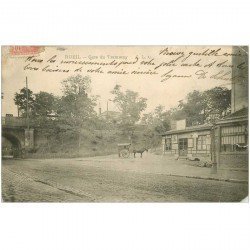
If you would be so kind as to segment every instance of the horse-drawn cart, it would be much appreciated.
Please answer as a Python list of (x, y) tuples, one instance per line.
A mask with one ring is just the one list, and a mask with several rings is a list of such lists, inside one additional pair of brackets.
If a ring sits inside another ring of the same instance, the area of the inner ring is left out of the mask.
[(118, 147), (118, 156), (124, 158), (128, 158), (130, 154), (130, 149), (131, 143), (122, 143), (117, 145)]

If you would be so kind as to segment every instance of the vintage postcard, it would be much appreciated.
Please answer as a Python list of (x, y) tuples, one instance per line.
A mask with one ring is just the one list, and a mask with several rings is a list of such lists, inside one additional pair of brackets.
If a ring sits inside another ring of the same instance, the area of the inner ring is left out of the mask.
[(165, 46), (2, 46), (2, 165), (1, 169), (2, 189), (2, 202), (233, 202), (248, 201), (248, 46)]

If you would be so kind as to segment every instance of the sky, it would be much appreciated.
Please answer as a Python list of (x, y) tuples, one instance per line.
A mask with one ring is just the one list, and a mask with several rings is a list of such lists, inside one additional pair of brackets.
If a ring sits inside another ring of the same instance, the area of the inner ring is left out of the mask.
[[(230, 65), (231, 61), (231, 56), (224, 56), (224, 53), (231, 53), (233, 47), (229, 46), (224, 47), (198, 46), (46, 46), (40, 47), (40, 53), (33, 55), (16, 55), (12, 53), (10, 47), (4, 46), (2, 49), (2, 91), (3, 95), (2, 104), (2, 115), (9, 114), (17, 115), (17, 109), (13, 100), (15, 92), (19, 92), (21, 88), (25, 87), (25, 80), (27, 75), (29, 88), (36, 94), (40, 91), (44, 91), (61, 96), (61, 82), (69, 76), (79, 74), (91, 76), (91, 94), (100, 96), (98, 100), (98, 104), (105, 112), (108, 99), (113, 99), (111, 92), (116, 84), (121, 85), (123, 91), (129, 89), (138, 92), (141, 97), (147, 98), (147, 108), (144, 112), (151, 112), (157, 105), (163, 105), (167, 109), (177, 106), (179, 100), (183, 100), (188, 93), (194, 90), (198, 90), (202, 91), (217, 86), (225, 86), (231, 89), (231, 81), (211, 78), (212, 74), (216, 74), (222, 70), (226, 72), (231, 70), (227, 67), (218, 67), (217, 64), (226, 61), (225, 65)], [(205, 51), (210, 52), (213, 50), (219, 50), (219, 56), (209, 55), (199, 55)], [(117, 63), (115, 66), (89, 65), (89, 63), (109, 63), (113, 61)], [(69, 72), (48, 72), (41, 70), (47, 66), (52, 70), (69, 70)], [(206, 78), (202, 78), (195, 73), (200, 70), (208, 72)], [(129, 74), (114, 74), (106, 73), (109, 71), (125, 71)], [(154, 72), (157, 74), (130, 74), (134, 71), (141, 72)], [(109, 110), (118, 110), (113, 103), (109, 100)], [(211, 67), (204, 68), (204, 66), (216, 61)], [(101, 67), (102, 73), (92, 72)], [(70, 64), (61, 63), (63, 61), (75, 61)], [(165, 80), (164, 74), (171, 75), (169, 79)], [(199, 67), (192, 65), (198, 61)], [(186, 62), (189, 66), (180, 65)], [(189, 76), (187, 77), (173, 77), (176, 76)], [(74, 71), (81, 68), (80, 72)], [(171, 61), (178, 59), (175, 63)], [(53, 57), (52, 61), (47, 61)], [(35, 71), (33, 68), (39, 68)]]

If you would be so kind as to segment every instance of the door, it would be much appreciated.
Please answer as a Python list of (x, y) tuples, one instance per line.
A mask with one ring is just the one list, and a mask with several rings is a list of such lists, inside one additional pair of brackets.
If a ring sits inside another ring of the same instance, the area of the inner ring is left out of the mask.
[(179, 144), (178, 142), (179, 150), (179, 155), (182, 156), (187, 156), (188, 143), (188, 139), (186, 138), (182, 138), (180, 139), (179, 140)]

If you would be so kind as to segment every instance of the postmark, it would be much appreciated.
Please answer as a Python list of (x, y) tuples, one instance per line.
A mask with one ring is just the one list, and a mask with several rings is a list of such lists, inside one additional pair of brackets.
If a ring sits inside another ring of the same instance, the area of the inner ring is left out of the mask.
[(12, 57), (18, 57), (39, 55), (40, 53), (44, 51), (44, 46), (10, 46), (9, 48), (9, 52)]

